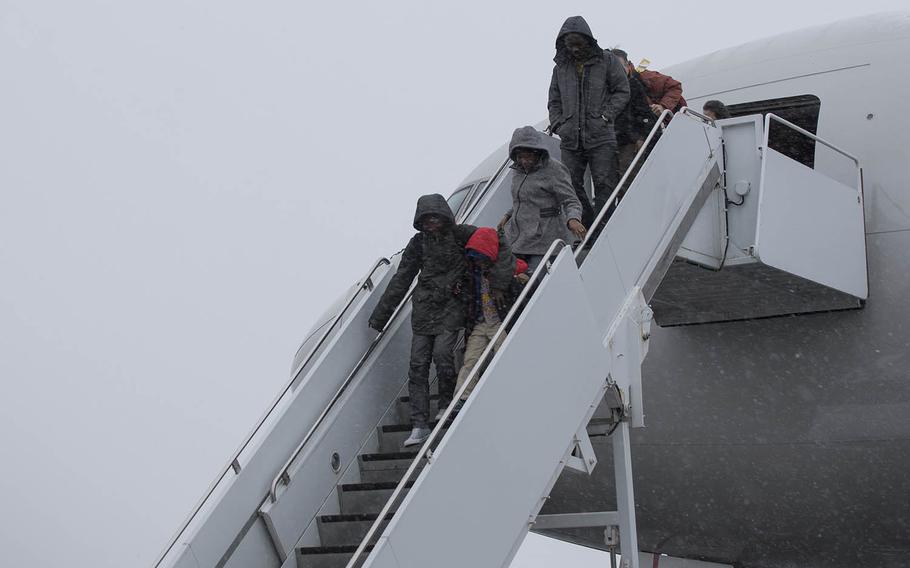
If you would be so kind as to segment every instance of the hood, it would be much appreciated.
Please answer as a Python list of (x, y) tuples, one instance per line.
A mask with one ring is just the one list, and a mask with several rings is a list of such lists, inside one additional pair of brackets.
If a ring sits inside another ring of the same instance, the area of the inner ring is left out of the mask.
[(423, 216), (429, 214), (437, 214), (444, 218), (450, 226), (454, 224), (455, 220), (454, 215), (445, 198), (439, 194), (422, 195), (418, 200), (413, 223), (415, 229), (420, 231), (419, 219)]
[(542, 139), (542, 134), (531, 126), (526, 126), (518, 128), (514, 131), (509, 146), (509, 155), (510, 159), (514, 160), (515, 152), (517, 148), (528, 148), (540, 151), (542, 152), (541, 165), (545, 165), (549, 158), (549, 153)]
[[(473, 251), (482, 254), (488, 258), (493, 262), (497, 262), (499, 255), (499, 236), (495, 229), (487, 227), (477, 228), (466, 244), (465, 249), (469, 251)], [(527, 271), (528, 265), (523, 259), (516, 259), (515, 274), (521, 274)]]
[(522, 259), (518, 258), (516, 261), (516, 268), (515, 273), (516, 275), (525, 273), (528, 268), (527, 262)]
[(499, 251), (499, 237), (495, 229), (487, 227), (477, 228), (466, 244), (465, 249), (470, 251), (472, 250), (482, 254), (494, 262), (498, 261)]
[(562, 41), (565, 35), (572, 33), (578, 33), (591, 39), (594, 45), (593, 48), (592, 57), (602, 52), (588, 24), (582, 16), (572, 16), (567, 19), (562, 26), (557, 36), (555, 44), (556, 50), (556, 55), (553, 60), (557, 63), (561, 63), (572, 60), (572, 56), (566, 49)]

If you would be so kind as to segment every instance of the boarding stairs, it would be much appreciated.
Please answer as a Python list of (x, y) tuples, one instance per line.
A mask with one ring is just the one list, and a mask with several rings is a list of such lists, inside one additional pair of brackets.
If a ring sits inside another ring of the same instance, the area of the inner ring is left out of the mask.
[[(629, 429), (644, 426), (641, 363), (648, 351), (653, 312), (649, 306), (668, 270), (684, 261), (709, 272), (723, 272), (732, 231), (748, 231), (735, 221), (718, 229), (718, 207), (728, 208), (730, 156), (740, 152), (759, 165), (748, 180), (756, 201), (755, 232), (760, 231), (738, 263), (757, 263), (860, 301), (865, 298), (865, 261), (861, 184), (853, 188), (814, 171), (804, 171), (761, 146), (768, 119), (753, 116), (751, 137), (725, 136), (725, 127), (686, 110), (670, 121), (601, 232), (574, 249), (557, 240), (502, 327), (510, 329), (501, 350), (484, 354), (487, 365), (466, 405), (454, 416), (450, 406), (420, 450), (402, 451), (401, 443), (408, 433), (406, 387), (410, 305), (406, 299), (378, 337), (365, 325), (398, 260), (380, 261), (364, 276), (320, 335), (310, 342), (291, 382), (226, 468), (156, 565), (180, 567), (383, 568), (508, 566), (529, 530), (544, 532), (596, 528), (603, 531), (602, 548), (637, 552)], [(554, 515), (540, 514), (551, 490), (565, 468), (590, 474), (599, 461), (589, 438), (594, 434), (611, 436), (617, 510)], [(477, 225), (494, 225), (509, 191), (507, 161), (467, 219)], [(792, 227), (800, 208), (818, 199), (830, 203), (826, 210), (839, 219), (819, 225), (819, 235), (803, 235), (795, 247)], [(829, 244), (848, 242), (849, 262), (825, 267), (834, 257)], [(782, 246), (814, 258), (811, 270), (779, 253)], [(638, 568), (638, 554), (622, 555), (623, 566)]]

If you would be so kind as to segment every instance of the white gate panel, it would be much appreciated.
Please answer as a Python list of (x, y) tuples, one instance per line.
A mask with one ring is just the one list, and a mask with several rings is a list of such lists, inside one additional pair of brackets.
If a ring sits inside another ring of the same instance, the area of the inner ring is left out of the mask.
[(539, 511), (574, 437), (605, 382), (610, 362), (607, 351), (603, 348), (571, 250), (564, 249), (553, 265), (552, 272), (535, 293), (473, 393), (376, 546), (365, 566), (376, 568), (409, 568), (428, 565), (436, 568), (491, 567), (507, 565), (528, 531), (530, 517)]
[(755, 254), (765, 264), (863, 299), (867, 298), (868, 292), (862, 195), (859, 190), (829, 178), (771, 149), (765, 149)]

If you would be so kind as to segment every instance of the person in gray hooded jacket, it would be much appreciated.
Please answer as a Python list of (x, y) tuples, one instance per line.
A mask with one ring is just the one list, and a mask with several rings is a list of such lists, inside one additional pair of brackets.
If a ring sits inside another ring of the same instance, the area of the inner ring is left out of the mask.
[[(580, 15), (566, 19), (557, 37), (555, 63), (550, 86), (548, 103), (550, 130), (561, 138), (561, 159), (570, 172), (575, 191), (584, 209), (583, 223), (590, 228), (594, 217), (604, 205), (618, 182), (618, 172), (615, 161), (617, 143), (614, 128), (614, 122), (618, 114), (622, 112), (630, 98), (630, 89), (626, 73), (618, 58), (600, 48), (587, 23)], [(584, 188), (585, 167), (590, 167), (595, 195), (595, 206), (592, 210)]]
[(554, 240), (559, 239), (583, 238), (587, 230), (581, 221), (582, 207), (573, 189), (569, 172), (563, 164), (551, 157), (538, 131), (533, 126), (525, 126), (515, 130), (510, 143), (509, 154), (514, 163), (511, 167), (515, 170), (512, 181), (511, 193), (513, 205), (499, 223), (514, 255), (528, 262), (528, 273), (533, 272)]

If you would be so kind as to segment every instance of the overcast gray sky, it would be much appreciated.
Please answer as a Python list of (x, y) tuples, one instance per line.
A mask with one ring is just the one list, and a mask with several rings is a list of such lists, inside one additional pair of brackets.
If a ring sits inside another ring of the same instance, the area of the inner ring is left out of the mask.
[[(759, 37), (854, 15), (905, 8), (905, 0), (720, 2), (424, 2), (323, 3), (316, 8), (304, 2), (0, 0), (0, 409), (0, 504), (0, 545), (6, 566), (147, 567), (285, 380), (296, 346), (319, 313), (378, 257), (398, 250), (408, 238), (415, 197), (428, 192), (447, 193), (516, 127), (543, 119), (555, 34), (566, 16), (584, 14), (604, 47), (621, 46), (635, 58), (648, 57), (657, 68)], [(534, 540), (517, 558), (515, 567), (566, 566), (590, 566), (592, 554)]]

